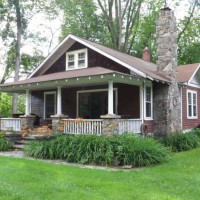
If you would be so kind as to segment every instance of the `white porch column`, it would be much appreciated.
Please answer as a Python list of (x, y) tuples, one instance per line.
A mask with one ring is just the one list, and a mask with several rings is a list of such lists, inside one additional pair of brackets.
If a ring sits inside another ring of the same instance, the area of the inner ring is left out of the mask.
[(59, 85), (57, 88), (57, 115), (62, 115), (62, 93), (61, 88)]
[(26, 90), (26, 109), (25, 114), (26, 116), (30, 115), (30, 94), (29, 90)]
[(113, 93), (114, 95), (113, 90), (113, 81), (109, 81), (108, 90), (108, 114), (113, 115), (114, 114), (113, 105)]

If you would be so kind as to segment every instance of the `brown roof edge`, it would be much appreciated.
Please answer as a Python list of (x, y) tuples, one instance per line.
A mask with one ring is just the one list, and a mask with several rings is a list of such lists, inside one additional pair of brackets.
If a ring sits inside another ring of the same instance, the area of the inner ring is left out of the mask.
[(35, 83), (52, 81), (66, 79), (83, 77), (99, 75), (110, 74), (115, 73), (117, 74), (128, 75), (130, 74), (126, 74), (112, 70), (100, 67), (94, 67), (92, 68), (88, 68), (73, 70), (62, 72), (54, 73), (46, 75), (44, 75), (27, 79), (15, 82), (13, 82), (2, 84), (0, 86), (1, 87), (11, 86), (23, 84), (28, 84)]

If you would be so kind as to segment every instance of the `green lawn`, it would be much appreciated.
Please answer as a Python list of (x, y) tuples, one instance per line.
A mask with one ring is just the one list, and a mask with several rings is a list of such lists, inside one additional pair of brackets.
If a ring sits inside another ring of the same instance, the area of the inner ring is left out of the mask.
[(105, 199), (110, 200), (162, 200), (196, 200), (200, 199), (200, 148), (195, 150), (187, 152), (175, 154), (172, 161), (159, 166), (148, 168), (136, 169), (128, 171), (124, 171), (120, 170), (116, 171), (110, 171), (94, 169), (85, 169), (77, 167), (58, 164), (47, 163), (39, 161), (24, 159), (10, 158), (0, 157), (0, 199), (11, 200), (60, 200), (64, 199), (69, 200), (91, 200), (101, 200)]

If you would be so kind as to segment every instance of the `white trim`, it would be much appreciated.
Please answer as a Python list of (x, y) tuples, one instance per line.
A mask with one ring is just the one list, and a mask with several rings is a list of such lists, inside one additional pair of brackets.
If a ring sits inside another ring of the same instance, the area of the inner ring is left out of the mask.
[(196, 85), (192, 83), (188, 83), (188, 86), (196, 88), (200, 88), (200, 85)]
[[(41, 67), (42, 69), (42, 67), (50, 58), (65, 42), (66, 44), (66, 41), (70, 39), (70, 38), (78, 42), (95, 51), (116, 62), (131, 70), (132, 71), (145, 78), (147, 77), (146, 74), (141, 71), (137, 69), (132, 66), (131, 66), (116, 58), (103, 51), (98, 49), (99, 48), (94, 47), (86, 42), (83, 41), (75, 36), (70, 34), (70, 35), (67, 36), (55, 49), (38, 67), (38, 69), (37, 67), (29, 77), (30, 79)], [(150, 78), (149, 75), (148, 78)]]
[(57, 112), (56, 112), (58, 116), (61, 115), (62, 115), (62, 89), (59, 85), (57, 88)]
[(30, 92), (27, 88), (26, 93), (26, 104), (25, 102), (26, 106), (25, 111), (25, 115), (30, 115)]
[(191, 77), (188, 82), (188, 86), (189, 85), (191, 81), (199, 69), (200, 67), (200, 63), (197, 68)]
[[(197, 97), (198, 99), (197, 91), (196, 90), (192, 90), (188, 89), (186, 93), (187, 103), (187, 119), (198, 119), (198, 100)], [(192, 104), (191, 103), (192, 112), (192, 116), (189, 116), (188, 101), (188, 93), (191, 93), (191, 102)], [(194, 112), (193, 111), (193, 94), (196, 94), (196, 116), (193, 116)]]
[[(79, 94), (82, 93), (87, 93), (91, 92), (89, 93), (96, 92), (103, 92), (101, 91), (106, 92), (108, 92), (108, 89), (106, 88), (104, 89), (93, 89), (76, 91), (76, 101), (77, 99), (76, 108), (76, 114), (78, 118), (79, 116)], [(119, 89), (115, 88), (112, 90), (115, 91), (115, 109), (117, 115), (118, 111), (118, 109), (117, 111), (118, 105), (118, 90)]]
[[(153, 89), (152, 84), (153, 83), (149, 84), (145, 82), (144, 87), (144, 120), (148, 120), (146, 121), (150, 120), (153, 120)], [(150, 101), (151, 105), (151, 117), (146, 117), (146, 89), (148, 86), (151, 90), (151, 103)]]
[(144, 122), (144, 89), (143, 84), (145, 83), (141, 82), (143, 83), (139, 86), (140, 90), (140, 118), (142, 121), (142, 125)]
[(56, 96), (56, 91), (53, 91), (49, 92), (44, 92), (44, 115), (43, 116), (45, 120), (46, 118), (45, 114), (46, 116), (46, 108), (45, 110), (46, 106), (46, 96), (49, 94), (54, 94), (54, 105), (55, 109), (54, 112), (54, 116), (57, 112), (57, 110), (56, 103), (57, 105)]
[(29, 98), (30, 99), (29, 106), (29, 113), (33, 113), (31, 112), (32, 110), (32, 94), (30, 90), (29, 93), (30, 91)]
[(114, 95), (113, 90), (114, 92), (113, 87), (113, 81), (109, 81), (108, 86), (108, 114), (113, 115), (114, 113), (114, 107), (113, 109), (114, 105), (113, 103), (114, 101), (113, 93)]
[(184, 88), (180, 87), (181, 103), (181, 129), (183, 129), (183, 110), (182, 108), (183, 102), (182, 103), (183, 99), (182, 93), (183, 95), (182, 89)]
[[(66, 52), (66, 71), (74, 70), (79, 69), (87, 68), (88, 66), (88, 52), (87, 48), (82, 49), (73, 51)], [(85, 53), (85, 65), (81, 67), (78, 66), (78, 57), (79, 53)], [(70, 55), (74, 55), (74, 68), (69, 68), (68, 63), (68, 56)]]

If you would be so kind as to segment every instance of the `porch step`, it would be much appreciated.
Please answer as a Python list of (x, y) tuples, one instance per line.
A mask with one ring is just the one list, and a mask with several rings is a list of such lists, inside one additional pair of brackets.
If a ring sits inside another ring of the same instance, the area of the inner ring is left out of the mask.
[(18, 149), (23, 150), (25, 146), (22, 144), (14, 144), (13, 147), (14, 149)]
[(29, 142), (25, 140), (18, 140), (14, 142), (15, 144), (19, 145), (23, 144), (27, 144)]

